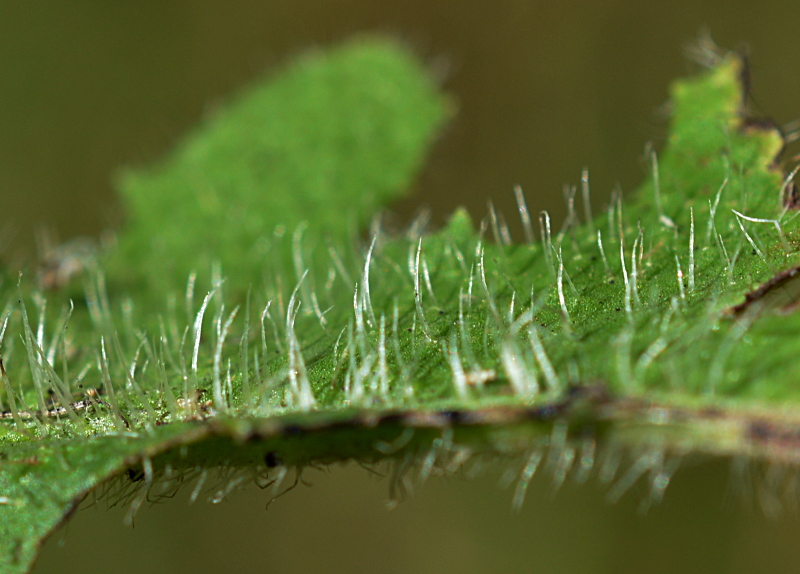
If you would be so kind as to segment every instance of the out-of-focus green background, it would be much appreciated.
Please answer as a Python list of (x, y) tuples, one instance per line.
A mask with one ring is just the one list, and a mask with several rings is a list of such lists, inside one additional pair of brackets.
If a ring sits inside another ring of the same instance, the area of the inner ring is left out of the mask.
[[(800, 2), (688, 0), (652, 3), (621, 0), (557, 2), (327, 1), (16, 2), (0, 0), (0, 223), (6, 258), (32, 252), (34, 232), (44, 225), (64, 240), (76, 235), (94, 235), (122, 220), (110, 183), (118, 166), (147, 163), (168, 149), (183, 132), (230, 94), (300, 50), (329, 44), (357, 32), (384, 32), (399, 38), (425, 59), (459, 101), (460, 113), (437, 146), (411, 197), (395, 207), (398, 223), (408, 222), (420, 206), (430, 206), (438, 223), (460, 203), (480, 218), (490, 197), (509, 217), (515, 212), (511, 186), (522, 183), (532, 210), (549, 209), (558, 222), (564, 214), (561, 184), (578, 182), (582, 166), (590, 167), (593, 195), (599, 208), (617, 181), (626, 193), (643, 178), (642, 148), (648, 139), (660, 144), (666, 131), (660, 108), (670, 81), (690, 70), (681, 50), (705, 26), (723, 47), (750, 46), (754, 100), (759, 110), (782, 124), (800, 118)], [(773, 521), (743, 506), (743, 491), (758, 495), (733, 479), (727, 462), (688, 466), (678, 473), (663, 505), (638, 514), (643, 492), (635, 489), (615, 505), (606, 504), (602, 486), (567, 484), (554, 495), (545, 475), (535, 480), (522, 513), (511, 513), (511, 492), (497, 488), (495, 472), (470, 482), (458, 478), (433, 480), (392, 512), (384, 509), (389, 485), (355, 466), (308, 473), (314, 488), (300, 487), (263, 511), (269, 495), (251, 486), (220, 505), (188, 504), (186, 494), (171, 502), (139, 511), (134, 529), (122, 525), (125, 509), (105, 510), (104, 503), (82, 511), (45, 546), (36, 572), (194, 572), (198, 571), (345, 572), (795, 572), (800, 561), (800, 524), (791, 512)]]

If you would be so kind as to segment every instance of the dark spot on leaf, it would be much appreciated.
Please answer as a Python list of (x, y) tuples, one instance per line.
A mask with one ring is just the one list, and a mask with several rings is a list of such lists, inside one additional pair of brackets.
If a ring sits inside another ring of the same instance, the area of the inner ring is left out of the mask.
[(760, 419), (750, 422), (747, 429), (747, 437), (754, 442), (765, 443), (770, 445), (774, 448), (781, 448), (795, 450), (800, 444), (800, 431), (795, 427)]
[(264, 460), (265, 464), (268, 468), (275, 468), (284, 464), (281, 458), (275, 451), (270, 451), (264, 456)]
[(749, 426), (748, 433), (749, 437), (753, 440), (762, 441), (766, 440), (770, 437), (771, 433), (770, 427), (768, 423), (764, 421), (755, 421)]
[(443, 411), (439, 414), (448, 419), (451, 423), (456, 424), (460, 422), (463, 417), (463, 413), (461, 411), (453, 410), (449, 410), (447, 411)]
[(143, 469), (139, 468), (129, 468), (126, 473), (131, 482), (138, 482), (144, 479), (144, 473)]
[(404, 413), (396, 412), (394, 413), (390, 413), (382, 417), (379, 422), (381, 424), (404, 423)]

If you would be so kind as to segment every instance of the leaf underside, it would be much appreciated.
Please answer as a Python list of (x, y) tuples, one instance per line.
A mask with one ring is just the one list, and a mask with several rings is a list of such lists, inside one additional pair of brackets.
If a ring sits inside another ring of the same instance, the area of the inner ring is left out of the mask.
[[(112, 250), (58, 261), (87, 268), (82, 278), (44, 294), (30, 278), (3, 271), (2, 376), (0, 435), (0, 562), (9, 571), (27, 571), (43, 539), (69, 515), (87, 493), (104, 483), (107, 495), (131, 501), (131, 516), (146, 499), (192, 483), (193, 495), (220, 499), (244, 480), (279, 484), (306, 466), (353, 459), (366, 463), (393, 461), (396, 487), (436, 472), (454, 472), (475, 457), (503, 457), (522, 462), (515, 504), (543, 457), (556, 476), (598, 474), (616, 498), (641, 476), (648, 475), (653, 498), (660, 497), (678, 460), (695, 453), (792, 464), (800, 453), (800, 368), (796, 361), (800, 317), (794, 311), (794, 270), (800, 263), (794, 187), (776, 162), (784, 144), (779, 130), (747, 116), (743, 58), (704, 47), (711, 68), (673, 85), (671, 130), (663, 151), (650, 153), (652, 175), (629, 199), (616, 196), (602, 213), (591, 215), (588, 174), (568, 195), (569, 218), (557, 229), (546, 213), (531, 216), (518, 192), (524, 236), (513, 242), (501, 217), (493, 214), (476, 227), (464, 211), (455, 212), (446, 228), (429, 234), (420, 222), (401, 236), (385, 232), (375, 218), (367, 240), (357, 238), (380, 207), (407, 188), (452, 107), (412, 57), (391, 42), (366, 37), (329, 52), (308, 54), (204, 123), (156, 168), (124, 174), (119, 184), (130, 218)], [(619, 472), (621, 456), (634, 461), (629, 471)], [(225, 480), (205, 480), (222, 467)]]

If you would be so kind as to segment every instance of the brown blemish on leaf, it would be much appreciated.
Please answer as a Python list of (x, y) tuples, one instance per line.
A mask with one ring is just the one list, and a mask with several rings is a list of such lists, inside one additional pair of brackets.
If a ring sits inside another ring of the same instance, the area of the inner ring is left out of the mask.
[(800, 450), (800, 427), (793, 425), (788, 425), (763, 419), (760, 419), (749, 422), (747, 430), (746, 438), (753, 443), (761, 447), (765, 447), (771, 451), (779, 451), (785, 453), (794, 453), (794, 457), (789, 457), (796, 459)]
[[(749, 107), (750, 99), (750, 69), (747, 53), (740, 51), (738, 55), (742, 63), (740, 74), (740, 83), (742, 90), (741, 98), (742, 108), (740, 113), (742, 117), (741, 131), (745, 133), (763, 131), (773, 131), (780, 137), (782, 145), (775, 155), (770, 168), (776, 170), (780, 170), (785, 178), (788, 174), (781, 164), (781, 158), (785, 151), (787, 144), (786, 134), (778, 123), (767, 117), (758, 117), (750, 115)], [(800, 209), (800, 192), (789, 177), (782, 190), (782, 203), (787, 210), (795, 210)]]
[(725, 311), (727, 315), (738, 316), (755, 305), (759, 306), (758, 311), (765, 311), (770, 310), (779, 314), (786, 314), (796, 311), (800, 305), (800, 267), (796, 267), (777, 274), (754, 290), (746, 294), (743, 302)]
[[(616, 423), (614, 430), (617, 440), (639, 444), (651, 442), (663, 450), (679, 454), (691, 451), (716, 456), (745, 456), (768, 462), (796, 464), (800, 461), (800, 416), (797, 412), (772, 415), (763, 410), (746, 410), (721, 407), (699, 407), (672, 405), (649, 401), (645, 399), (620, 398), (600, 406), (597, 420), (612, 421)], [(687, 451), (687, 435), (692, 436), (691, 446)]]
[(786, 208), (790, 210), (795, 210), (800, 209), (800, 192), (793, 180), (785, 186), (784, 190), (783, 203)]

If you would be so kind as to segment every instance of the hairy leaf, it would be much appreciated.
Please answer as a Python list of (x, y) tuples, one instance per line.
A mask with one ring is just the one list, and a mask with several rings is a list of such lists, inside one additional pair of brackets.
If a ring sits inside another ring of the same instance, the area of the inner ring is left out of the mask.
[(703, 55), (712, 68), (673, 85), (670, 135), (663, 152), (650, 151), (652, 175), (629, 200), (617, 195), (606, 210), (592, 217), (588, 174), (568, 195), (569, 217), (558, 229), (546, 213), (531, 217), (517, 189), (524, 236), (513, 241), (501, 216), (493, 213), (476, 228), (465, 211), (455, 212), (446, 228), (430, 234), (420, 222), (399, 237), (383, 231), (376, 219), (365, 241), (358, 234), (380, 206), (408, 186), (427, 146), (447, 115), (448, 104), (406, 52), (374, 38), (305, 57), (209, 120), (158, 167), (125, 175), (120, 186), (131, 216), (114, 252), (88, 261), (83, 283), (45, 297), (31, 284), (4, 279), (2, 423), (0, 441), (0, 556), (10, 570), (25, 571), (41, 541), (94, 487), (117, 502), (129, 502), (131, 519), (141, 504), (189, 484), (194, 498), (220, 499), (246, 480), (273, 486), (277, 494), (309, 465), (353, 459), (366, 463), (392, 461), (394, 496), (436, 472), (454, 472), (478, 457), (506, 457), (519, 474), (514, 503), (521, 504), (528, 481), (541, 463), (561, 482), (571, 472), (581, 481), (593, 474), (610, 483), (613, 500), (646, 474), (654, 501), (661, 497), (678, 462), (688, 453), (741, 456), (787, 463), (797, 458), (799, 442), (793, 336), (799, 327), (794, 300), (798, 231), (793, 184), (775, 163), (784, 143), (778, 129), (747, 117), (743, 59), (705, 45)]

